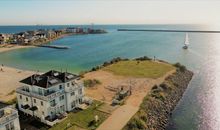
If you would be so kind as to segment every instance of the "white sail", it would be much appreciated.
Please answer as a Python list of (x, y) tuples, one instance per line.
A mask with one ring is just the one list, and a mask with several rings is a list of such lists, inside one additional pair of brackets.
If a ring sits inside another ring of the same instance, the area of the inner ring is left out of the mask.
[(189, 40), (188, 33), (186, 33), (185, 41), (184, 45), (185, 44), (186, 46), (189, 45)]

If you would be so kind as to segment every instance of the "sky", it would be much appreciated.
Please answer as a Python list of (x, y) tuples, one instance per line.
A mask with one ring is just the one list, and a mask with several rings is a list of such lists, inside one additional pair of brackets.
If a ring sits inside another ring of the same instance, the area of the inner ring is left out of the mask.
[(90, 23), (99, 24), (197, 24), (220, 25), (220, 1), (216, 0), (0, 0), (0, 10), (1, 14), (0, 19), (0, 25), (34, 25), (38, 24), (43, 25), (49, 25), (82, 24), (92, 24)]

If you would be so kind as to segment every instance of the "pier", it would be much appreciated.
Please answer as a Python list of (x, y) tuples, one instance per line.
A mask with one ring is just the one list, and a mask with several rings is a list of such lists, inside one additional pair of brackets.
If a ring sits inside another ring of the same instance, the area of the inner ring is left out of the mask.
[(56, 49), (68, 49), (70, 48), (66, 46), (62, 46), (52, 45), (35, 45), (38, 47), (53, 48)]
[(141, 29), (118, 29), (118, 31), (139, 31), (154, 32), (184, 32), (188, 33), (186, 32), (191, 33), (220, 33), (220, 31), (206, 30), (161, 30), (163, 29), (159, 30), (155, 30)]

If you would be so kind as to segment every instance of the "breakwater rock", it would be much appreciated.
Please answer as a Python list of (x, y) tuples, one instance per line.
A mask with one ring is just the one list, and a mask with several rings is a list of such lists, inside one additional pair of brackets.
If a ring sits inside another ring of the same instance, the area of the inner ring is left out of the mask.
[(168, 123), (170, 115), (171, 117), (172, 112), (185, 91), (189, 83), (192, 78), (193, 74), (191, 71), (186, 70), (182, 71), (178, 68), (176, 72), (165, 79), (165, 80), (162, 84), (154, 86), (151, 91), (145, 98), (142, 103), (138, 112), (134, 115), (123, 129), (126, 130), (164, 130)]

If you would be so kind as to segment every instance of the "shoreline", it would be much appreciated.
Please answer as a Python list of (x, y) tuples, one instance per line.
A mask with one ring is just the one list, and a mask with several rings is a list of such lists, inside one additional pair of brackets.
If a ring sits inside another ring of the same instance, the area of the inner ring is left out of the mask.
[(188, 70), (183, 71), (185, 72), (178, 71), (174, 74), (166, 78), (163, 83), (158, 86), (156, 85), (152, 88), (151, 92), (146, 96), (145, 97), (137, 113), (134, 115), (123, 129), (123, 130), (136, 129), (140, 129), (156, 130), (154, 129), (161, 130), (165, 130), (168, 124), (169, 124), (169, 120), (172, 115), (173, 110), (174, 110), (178, 103), (181, 99), (188, 86), (188, 85), (192, 79), (194, 73)]
[(74, 35), (86, 35), (84, 34), (77, 34), (71, 33), (69, 34), (64, 34), (55, 38), (48, 40), (38, 43), (34, 43), (30, 45), (26, 45), (22, 44), (21, 45), (13, 44), (6, 44), (0, 45), (0, 53), (6, 52), (18, 49), (31, 48), (40, 47), (40, 45), (47, 45), (49, 43), (63, 38), (66, 37)]
[(65, 34), (60, 36), (59, 37), (48, 40), (40, 43), (35, 43), (31, 45), (22, 45), (24, 44), (19, 45), (15, 44), (16, 45), (12, 44), (6, 44), (0, 45), (0, 53), (7, 52), (13, 50), (26, 48), (30, 48), (39, 47), (36, 45), (41, 45), (48, 44), (49, 43), (65, 37), (70, 36), (75, 34)]
[(15, 45), (10, 44), (6, 45), (1, 45), (0, 48), (0, 53), (6, 52), (19, 49), (29, 48), (33, 48), (36, 46), (33, 46), (29, 45), (31, 46), (19, 45)]

